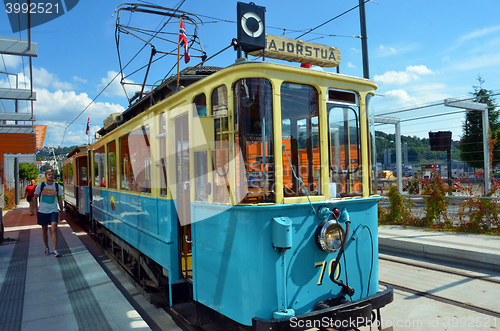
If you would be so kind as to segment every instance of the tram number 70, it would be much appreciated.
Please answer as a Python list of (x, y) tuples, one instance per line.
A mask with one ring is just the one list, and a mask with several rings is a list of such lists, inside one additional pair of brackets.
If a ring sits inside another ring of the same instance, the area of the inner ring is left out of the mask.
[[(316, 262), (314, 266), (316, 268), (321, 266), (322, 267), (317, 285), (322, 285), (322, 281), (324, 276), (325, 270), (326, 264), (327, 266), (327, 261), (323, 261), (319, 262)], [(328, 264), (328, 274), (330, 278), (332, 270), (332, 264), (334, 263), (335, 259), (332, 259)], [(338, 279), (340, 275), (340, 264), (338, 264), (336, 270), (334, 279)]]

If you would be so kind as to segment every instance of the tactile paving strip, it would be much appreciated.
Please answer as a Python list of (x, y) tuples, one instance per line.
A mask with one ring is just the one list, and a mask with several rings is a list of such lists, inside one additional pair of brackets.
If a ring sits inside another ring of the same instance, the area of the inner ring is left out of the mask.
[(61, 255), (58, 259), (59, 264), (66, 287), (67, 291), (80, 331), (90, 331), (113, 330), (96, 299), (75, 260), (60, 230), (58, 230), (58, 250)]
[(0, 330), (5, 331), (20, 331), (22, 326), (22, 318), (24, 298), (28, 256), (30, 236), (30, 230), (23, 230), (19, 232), (18, 241), (15, 245), (13, 252), (0, 293)]

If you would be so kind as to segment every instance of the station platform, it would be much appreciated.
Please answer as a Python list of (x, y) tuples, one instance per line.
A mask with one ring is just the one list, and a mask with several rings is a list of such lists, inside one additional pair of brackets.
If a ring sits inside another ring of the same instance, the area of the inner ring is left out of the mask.
[[(149, 303), (116, 267), (113, 262), (105, 257), (98, 246), (82, 231), (73, 224), (73, 228), (65, 221), (58, 225), (59, 237), (58, 250), (61, 256), (57, 258), (52, 255), (45, 255), (40, 226), (36, 224), (36, 216), (30, 216), (28, 204), (22, 200), (17, 210), (3, 211), (4, 241), (0, 246), (0, 330), (137, 330), (186, 330), (185, 326), (180, 325), (163, 309)], [(431, 231), (426, 229), (395, 226), (379, 226), (379, 253), (392, 255), (403, 254), (496, 270), (500, 270), (500, 237), (471, 234), (461, 234)]]
[(421, 228), (386, 225), (379, 227), (379, 253), (412, 255), (417, 257), (454, 263), (486, 269), (496, 270), (500, 270), (500, 237), (476, 234), (456, 233), (433, 231), (429, 229)]
[[(171, 316), (163, 309), (149, 303), (116, 267), (100, 250), (97, 245), (84, 232), (64, 221), (58, 225), (58, 245), (57, 249), (61, 256), (45, 255), (41, 227), (36, 224), (36, 215), (30, 216), (28, 203), (23, 200), (16, 210), (3, 211), (4, 241), (0, 246), (0, 330), (69, 330), (180, 330), (185, 329), (173, 321)], [(49, 229), (49, 247), (52, 252), (50, 227)]]

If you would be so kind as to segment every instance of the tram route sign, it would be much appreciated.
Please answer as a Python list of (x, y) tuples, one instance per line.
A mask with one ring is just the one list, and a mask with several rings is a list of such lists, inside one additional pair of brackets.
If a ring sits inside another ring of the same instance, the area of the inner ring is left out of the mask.
[(237, 31), (238, 43), (242, 50), (249, 52), (264, 49), (265, 47), (265, 7), (255, 5), (254, 3), (248, 3), (237, 2), (237, 21), (238, 27)]
[(63, 15), (71, 10), (78, 4), (79, 0), (29, 0), (4, 0), (5, 11), (9, 19), (13, 34), (14, 33), (28, 29), (28, 16), (29, 18), (29, 24), (30, 28), (38, 26), (53, 20)]
[[(266, 34), (266, 41), (265, 56), (271, 58), (279, 59), (294, 62), (305, 63), (322, 67), (336, 67), (339, 65), (341, 56), (339, 48), (313, 43), (304, 41)], [(257, 50), (248, 54), (255, 56), (261, 56), (264, 54), (262, 50)]]

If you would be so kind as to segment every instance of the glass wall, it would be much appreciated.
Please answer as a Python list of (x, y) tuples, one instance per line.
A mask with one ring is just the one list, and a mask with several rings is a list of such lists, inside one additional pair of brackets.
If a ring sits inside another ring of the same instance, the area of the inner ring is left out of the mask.
[(281, 87), (281, 103), (283, 159), (283, 193), (285, 197), (295, 197), (309, 195), (321, 195), (320, 174), (320, 155), (319, 140), (318, 109), (318, 92), (314, 87), (307, 85), (284, 82)]

